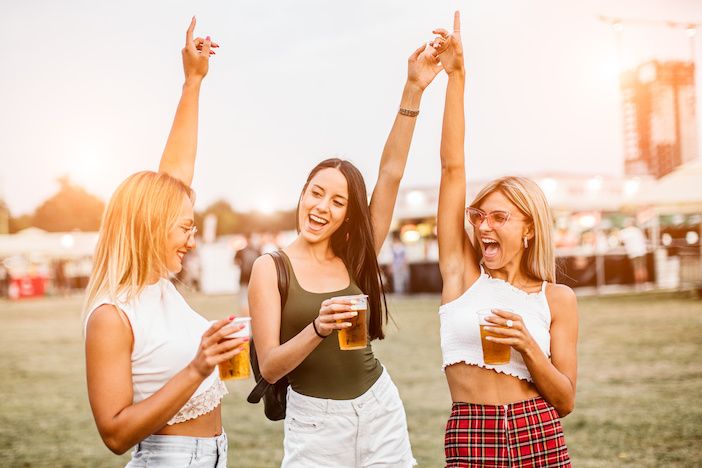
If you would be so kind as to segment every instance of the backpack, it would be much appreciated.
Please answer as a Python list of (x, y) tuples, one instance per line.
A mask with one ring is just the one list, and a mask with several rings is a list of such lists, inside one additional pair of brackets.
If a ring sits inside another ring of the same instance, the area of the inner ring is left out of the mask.
[[(289, 384), (287, 376), (283, 377), (273, 384), (269, 383), (262, 377), (259, 367), (253, 338), (250, 342), (250, 360), (254, 376), (257, 383), (247, 398), (248, 403), (257, 404), (263, 397), (264, 405), (264, 413), (271, 422), (285, 419), (286, 407), (287, 388)], [(288, 290), (288, 273), (281, 255), (279, 251), (269, 253), (273, 259), (276, 267), (279, 293), (281, 302), (281, 314), (286, 302)]]

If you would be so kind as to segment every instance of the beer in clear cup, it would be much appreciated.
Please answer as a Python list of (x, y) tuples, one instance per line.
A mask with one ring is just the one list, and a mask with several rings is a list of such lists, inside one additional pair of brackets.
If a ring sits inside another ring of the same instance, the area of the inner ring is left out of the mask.
[[(240, 348), (240, 352), (230, 359), (222, 362), (218, 365), (220, 378), (221, 380), (240, 379), (245, 379), (250, 377), (250, 369), (249, 342), (245, 342)], [(225, 337), (225, 339), (242, 338), (251, 336), (251, 317), (237, 317), (232, 322), (233, 325), (245, 325), (242, 329)]]
[(494, 337), (503, 338), (505, 335), (499, 335), (486, 330), (485, 327), (506, 328), (486, 320), (487, 317), (496, 315), (490, 309), (482, 309), (477, 312), (479, 323), (481, 342), (483, 353), (483, 359), (485, 364), (496, 365), (510, 363), (511, 347), (508, 345), (486, 340), (487, 336)]
[(345, 322), (351, 323), (351, 327), (338, 330), (338, 336), (339, 346), (341, 350), (354, 350), (367, 348), (368, 342), (368, 326), (367, 322), (368, 306), (367, 295), (359, 294), (361, 295), (343, 296), (335, 297), (331, 299), (349, 300), (355, 303), (350, 307), (358, 314), (354, 317), (337, 321), (338, 323)]

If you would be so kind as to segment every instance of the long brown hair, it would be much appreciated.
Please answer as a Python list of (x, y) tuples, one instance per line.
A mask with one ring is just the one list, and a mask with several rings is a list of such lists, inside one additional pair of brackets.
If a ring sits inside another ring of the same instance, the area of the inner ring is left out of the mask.
[[(323, 169), (331, 168), (339, 170), (347, 181), (349, 195), (346, 215), (347, 221), (332, 234), (330, 241), (333, 253), (342, 260), (359, 288), (368, 296), (369, 316), (369, 335), (371, 340), (384, 338), (383, 323), (388, 321), (388, 310), (380, 271), (375, 250), (374, 236), (364, 179), (360, 172), (351, 162), (336, 158), (331, 158), (321, 162), (312, 169), (302, 190), (303, 195), (314, 175)], [(300, 232), (299, 219), (299, 201), (296, 218), (298, 232)]]

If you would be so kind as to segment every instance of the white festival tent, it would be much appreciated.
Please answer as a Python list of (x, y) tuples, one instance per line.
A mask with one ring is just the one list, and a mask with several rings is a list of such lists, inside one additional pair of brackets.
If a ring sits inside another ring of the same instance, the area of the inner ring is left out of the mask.
[(659, 214), (687, 214), (702, 213), (702, 159), (696, 159), (677, 168), (673, 171), (659, 179), (655, 184), (645, 189), (633, 200), (633, 204), (640, 206), (650, 206)]
[(0, 258), (14, 256), (26, 256), (32, 258), (54, 258), (75, 259), (93, 255), (98, 236), (98, 232), (67, 232), (51, 233), (32, 227), (23, 230), (15, 234), (8, 234), (0, 235)]

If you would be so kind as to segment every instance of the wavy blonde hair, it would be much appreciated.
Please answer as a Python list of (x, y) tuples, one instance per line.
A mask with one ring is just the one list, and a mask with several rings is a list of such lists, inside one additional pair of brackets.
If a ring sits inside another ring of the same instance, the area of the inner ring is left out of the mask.
[[(535, 182), (527, 178), (507, 176), (497, 179), (484, 186), (469, 206), (478, 207), (487, 196), (495, 192), (501, 192), (531, 222), (534, 232), (534, 236), (521, 261), (521, 269), (531, 277), (544, 281), (555, 283), (556, 278), (555, 248), (552, 234), (553, 224), (553, 219), (550, 207), (542, 190)], [(479, 242), (477, 249), (481, 249)]]
[(169, 231), (177, 222), (181, 214), (184, 194), (192, 200), (195, 193), (185, 183), (165, 173), (142, 171), (134, 174), (123, 181), (113, 194), (103, 215), (90, 278), (87, 286), (83, 312), (84, 321), (91, 307), (98, 298), (107, 297), (111, 301), (128, 301), (137, 296), (155, 275), (166, 276), (168, 272), (166, 266), (166, 243)]

